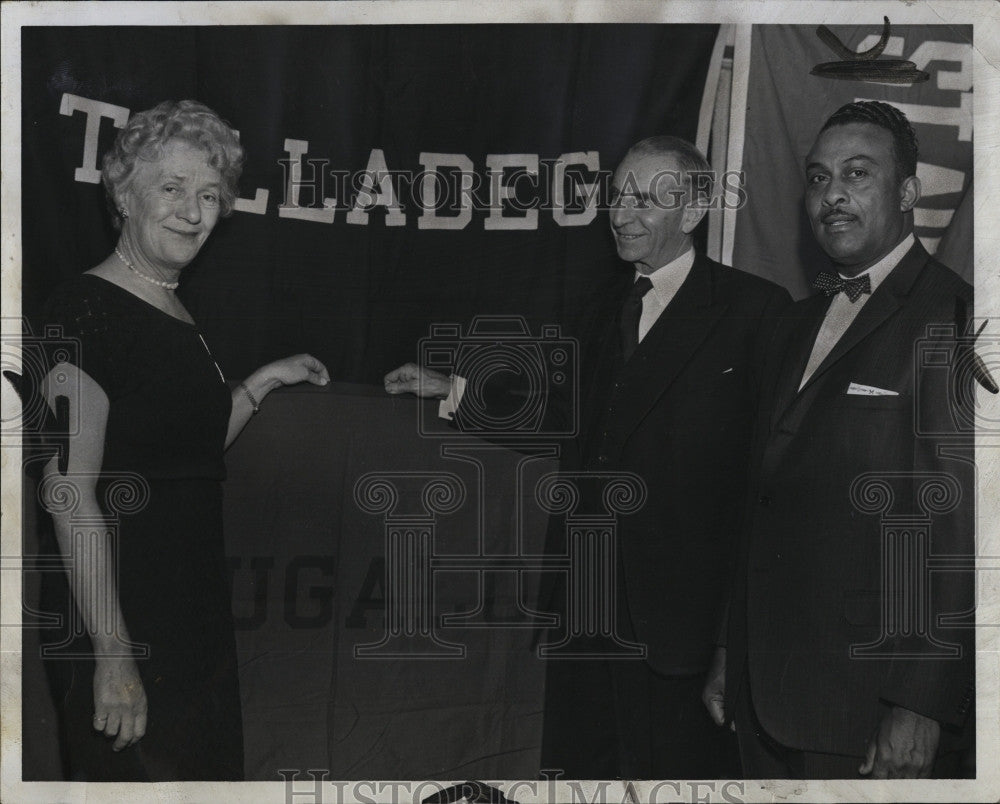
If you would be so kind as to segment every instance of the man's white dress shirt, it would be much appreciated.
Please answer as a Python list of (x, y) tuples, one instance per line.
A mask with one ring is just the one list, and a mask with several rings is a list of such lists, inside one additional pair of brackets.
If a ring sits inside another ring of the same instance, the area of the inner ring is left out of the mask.
[[(638, 329), (638, 341), (641, 342), (673, 298), (689, 274), (695, 259), (695, 249), (691, 248), (683, 254), (648, 275), (653, 287), (643, 296), (643, 307)], [(453, 374), (451, 390), (448, 397), (440, 402), (438, 415), (442, 418), (452, 419), (459, 405), (466, 386), (465, 378)], [(644, 274), (637, 270), (633, 279), (637, 279)]]
[[(827, 311), (817, 336), (799, 386), (800, 390), (827, 356), (855, 319), (866, 302), (870, 298), (870, 294), (863, 294), (852, 303), (845, 293), (839, 291), (834, 297)], [(868, 274), (872, 293), (897, 265), (914, 244), (914, 237), (911, 232), (897, 246), (878, 262), (857, 276)]]

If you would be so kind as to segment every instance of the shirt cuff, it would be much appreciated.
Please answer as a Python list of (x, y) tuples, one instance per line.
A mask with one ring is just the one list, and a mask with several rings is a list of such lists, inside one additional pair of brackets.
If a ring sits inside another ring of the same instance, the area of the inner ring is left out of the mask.
[(438, 417), (452, 421), (455, 412), (459, 406), (466, 387), (466, 379), (457, 375), (451, 374), (450, 379), (452, 380), (451, 389), (448, 397), (439, 403)]

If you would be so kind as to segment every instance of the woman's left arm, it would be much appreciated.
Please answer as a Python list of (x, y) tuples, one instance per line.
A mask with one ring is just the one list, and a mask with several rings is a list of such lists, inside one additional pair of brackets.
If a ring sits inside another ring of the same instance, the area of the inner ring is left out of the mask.
[(225, 445), (228, 448), (269, 393), (277, 387), (296, 384), (305, 381), (318, 385), (327, 385), (330, 380), (326, 367), (317, 359), (308, 354), (301, 354), (288, 357), (265, 365), (257, 370), (233, 390), (231, 411)]

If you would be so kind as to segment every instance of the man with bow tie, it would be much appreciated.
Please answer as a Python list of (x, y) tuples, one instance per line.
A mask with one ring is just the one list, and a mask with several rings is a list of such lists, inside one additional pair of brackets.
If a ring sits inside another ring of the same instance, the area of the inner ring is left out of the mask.
[[(644, 658), (623, 659), (597, 654), (588, 659), (548, 660), (541, 768), (562, 771), (567, 778), (721, 778), (734, 774), (727, 734), (715, 728), (701, 703), (702, 681), (714, 652), (734, 538), (742, 507), (759, 361), (781, 310), (791, 301), (786, 291), (765, 280), (719, 264), (694, 251), (691, 235), (705, 214), (712, 191), (710, 166), (694, 146), (676, 137), (650, 137), (632, 147), (614, 173), (609, 218), (619, 257), (631, 265), (595, 294), (596, 302), (581, 331), (580, 433), (561, 458), (564, 471), (600, 473), (630, 472), (641, 476), (649, 493), (643, 508), (618, 520), (619, 551), (611, 571), (616, 579), (616, 631), (622, 639), (645, 646)], [(385, 376), (386, 390), (446, 398), (448, 407), (462, 390), (449, 378), (408, 363)], [(477, 399), (493, 397), (501, 408), (503, 389), (478, 389)], [(551, 598), (552, 608), (564, 608), (565, 589)]]
[(820, 293), (793, 305), (776, 333), (762, 374), (761, 401), (752, 451), (753, 481), (728, 616), (726, 647), (719, 650), (705, 690), (705, 702), (717, 723), (734, 722), (747, 778), (895, 778), (955, 775), (973, 698), (972, 571), (960, 559), (973, 555), (974, 457), (970, 435), (957, 429), (958, 405), (972, 396), (975, 358), (962, 336), (971, 314), (972, 287), (928, 255), (913, 234), (913, 209), (920, 197), (915, 133), (903, 113), (881, 102), (856, 102), (842, 107), (827, 120), (806, 159), (805, 206), (815, 237), (834, 265), (815, 281)]

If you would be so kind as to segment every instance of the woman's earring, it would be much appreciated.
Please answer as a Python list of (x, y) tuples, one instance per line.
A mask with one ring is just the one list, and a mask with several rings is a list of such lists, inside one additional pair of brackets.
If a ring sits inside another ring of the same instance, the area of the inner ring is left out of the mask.
[(123, 207), (121, 207), (119, 211), (120, 216), (124, 219), (127, 219), (129, 216), (127, 210)]

